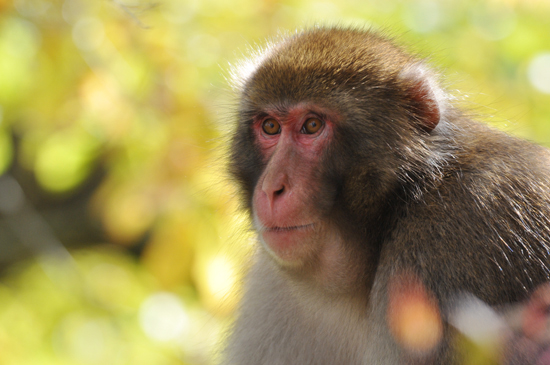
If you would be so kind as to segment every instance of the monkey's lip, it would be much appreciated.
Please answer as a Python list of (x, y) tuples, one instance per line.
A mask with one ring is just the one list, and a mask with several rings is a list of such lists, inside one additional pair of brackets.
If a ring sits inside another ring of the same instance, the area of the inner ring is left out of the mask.
[(303, 230), (313, 228), (314, 224), (315, 223), (311, 223), (307, 224), (294, 226), (286, 226), (280, 227), (282, 226), (267, 227), (265, 228), (265, 232), (276, 232), (274, 233), (280, 232), (284, 233), (294, 231)]

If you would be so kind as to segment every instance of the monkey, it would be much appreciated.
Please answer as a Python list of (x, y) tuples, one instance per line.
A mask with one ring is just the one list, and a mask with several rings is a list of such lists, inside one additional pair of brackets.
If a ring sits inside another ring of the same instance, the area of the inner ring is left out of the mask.
[(550, 155), (548, 149), (497, 130), (475, 120), (459, 107), (454, 97), (441, 86), (439, 75), (422, 58), (405, 51), (394, 39), (371, 29), (320, 26), (306, 29), (274, 42), (235, 70), (235, 84), (239, 97), (230, 144), (229, 172), (238, 187), (244, 208), (248, 211), (259, 241), (244, 283), (242, 303), (223, 352), (223, 364), (460, 364), (468, 357), (452, 320), (464, 292), (493, 307), (525, 301), (538, 286), (550, 280)]

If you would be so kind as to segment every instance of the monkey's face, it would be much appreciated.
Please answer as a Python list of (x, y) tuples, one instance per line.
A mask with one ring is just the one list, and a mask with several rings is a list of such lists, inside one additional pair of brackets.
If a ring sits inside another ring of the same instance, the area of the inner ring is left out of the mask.
[(282, 112), (274, 108), (265, 110), (254, 118), (252, 128), (254, 137), (264, 168), (255, 186), (252, 199), (252, 210), (254, 222), (262, 242), (267, 250), (279, 261), (286, 264), (299, 264), (313, 255), (319, 255), (323, 249), (323, 236), (327, 234), (324, 213), (329, 207), (321, 207), (327, 203), (326, 194), (327, 189), (319, 184), (322, 179), (321, 159), (333, 136), (334, 122), (338, 117), (317, 106), (302, 103), (293, 106)]
[[(360, 32), (342, 33), (336, 32), (313, 31), (277, 46), (258, 59), (252, 73), (242, 76), (237, 129), (232, 138), (231, 173), (240, 185), (246, 205), (250, 210), (256, 230), (264, 247), (282, 266), (304, 269), (307, 277), (338, 278), (354, 267), (348, 263), (376, 255), (378, 227), (374, 222), (393, 204), (388, 198), (396, 190), (402, 191), (400, 180), (414, 182), (418, 174), (431, 160), (424, 158), (430, 152), (425, 138), (439, 121), (439, 110), (432, 101), (434, 94), (420, 66), (411, 67), (409, 58), (380, 38)], [(376, 56), (372, 49), (381, 49), (384, 57)]]

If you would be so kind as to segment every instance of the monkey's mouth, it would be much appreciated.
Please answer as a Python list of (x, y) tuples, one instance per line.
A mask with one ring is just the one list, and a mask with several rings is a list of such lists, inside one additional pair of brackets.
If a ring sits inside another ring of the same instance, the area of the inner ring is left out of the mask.
[(276, 257), (279, 262), (290, 263), (300, 261), (302, 257), (307, 250), (308, 244), (315, 233), (315, 223), (290, 226), (264, 226), (260, 233), (260, 239), (264, 246), (270, 253)]
[(294, 226), (278, 227), (280, 226), (272, 227), (267, 227), (265, 228), (265, 232), (287, 232), (299, 230), (303, 230), (310, 229), (314, 227), (314, 223), (309, 224)]

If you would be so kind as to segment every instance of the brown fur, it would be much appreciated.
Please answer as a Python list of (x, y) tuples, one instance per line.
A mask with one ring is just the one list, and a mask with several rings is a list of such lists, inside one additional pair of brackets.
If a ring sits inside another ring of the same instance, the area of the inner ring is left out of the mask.
[[(270, 47), (260, 56), (252, 71), (239, 80), (241, 97), (238, 123), (233, 139), (230, 171), (242, 189), (244, 205), (253, 212), (252, 200), (255, 186), (266, 165), (260, 156), (251, 125), (253, 118), (268, 108), (284, 110), (301, 102), (311, 102), (341, 115), (329, 147), (320, 158), (319, 181), (312, 181), (312, 191), (327, 192), (315, 195), (315, 204), (329, 230), (321, 243), (331, 245), (335, 259), (330, 267), (317, 257), (298, 269), (281, 266), (260, 248), (256, 254), (255, 263), (247, 278), (246, 290), (235, 327), (225, 352), (226, 364), (414, 364), (414, 357), (398, 346), (386, 323), (388, 279), (401, 269), (412, 270), (435, 297), (445, 320), (457, 293), (469, 292), (493, 306), (523, 300), (535, 286), (549, 279), (550, 225), (550, 156), (547, 150), (489, 128), (465, 117), (438, 86), (435, 75), (420, 61), (404, 52), (390, 41), (371, 31), (331, 28), (319, 28), (301, 32)], [(451, 329), (446, 327), (443, 341), (425, 361), (437, 364), (458, 362)]]

